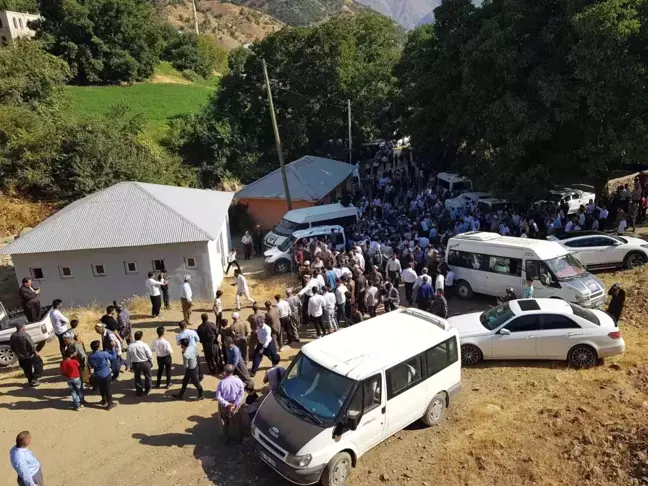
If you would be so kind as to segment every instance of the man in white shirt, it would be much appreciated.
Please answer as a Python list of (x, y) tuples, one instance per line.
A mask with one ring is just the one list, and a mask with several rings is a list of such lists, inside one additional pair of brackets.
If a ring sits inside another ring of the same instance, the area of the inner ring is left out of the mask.
[(443, 292), (445, 285), (445, 278), (443, 274), (439, 272), (435, 280), (435, 288), (434, 286), (435, 291), (442, 290)]
[(618, 235), (623, 235), (625, 232), (627, 228), (627, 222), (625, 218), (625, 216), (623, 216), (620, 221), (618, 226), (617, 231)]
[(609, 215), (609, 213), (608, 209), (604, 206), (603, 206), (600, 211), (599, 216), (599, 222), (600, 222), (599, 226), (601, 231), (605, 231), (606, 221)]
[(329, 285), (323, 288), (322, 296), (323, 302), (323, 313), (322, 320), (327, 333), (338, 331), (339, 328), (336, 315), (336, 298), (335, 294), (331, 290)]
[(323, 335), (323, 325), (322, 320), (324, 301), (323, 297), (319, 293), (319, 288), (316, 286), (312, 288), (313, 295), (308, 301), (308, 314), (311, 321), (312, 321), (316, 331), (318, 338)]
[(52, 308), (50, 311), (50, 317), (55, 335), (56, 335), (59, 341), (60, 350), (62, 357), (65, 357), (65, 352), (66, 346), (63, 337), (68, 330), (68, 326), (69, 322), (68, 318), (64, 316), (60, 309), (62, 302), (60, 299), (55, 299), (52, 304)]
[(240, 271), (241, 269), (239, 264), (237, 261), (237, 253), (235, 248), (231, 249), (231, 250), (227, 256), (227, 260), (228, 264), (225, 274), (226, 275), (228, 274), (231, 267), (234, 266)]
[[(143, 331), (136, 331), (134, 335), (135, 341), (130, 344), (127, 349), (127, 367), (130, 367), (134, 372), (136, 396), (148, 395), (151, 388), (151, 373), (153, 357), (150, 347), (142, 341)], [(142, 386), (142, 373), (144, 376), (144, 386)]]
[(343, 322), (345, 325), (347, 321), (346, 316), (347, 315), (346, 310), (347, 300), (346, 296), (348, 289), (342, 281), (338, 279), (335, 292), (337, 316), (338, 323), (340, 326)]
[(356, 247), (355, 253), (355, 257), (361, 270), (364, 272), (365, 268), (365, 261), (364, 257), (360, 248)]
[(416, 280), (418, 276), (414, 268), (415, 263), (413, 261), (409, 266), (409, 267), (402, 271), (401, 275), (405, 288), (406, 295), (406, 299), (411, 307), (413, 301), (413, 287)]
[(259, 367), (263, 357), (264, 356), (268, 357), (272, 363), (273, 358), (278, 354), (276, 349), (275, 342), (272, 338), (272, 329), (262, 320), (258, 320), (256, 332), (258, 340), (258, 343), (253, 353), (253, 362), (250, 377), (254, 377)]
[(252, 251), (253, 238), (247, 230), (241, 240), (241, 241), (244, 246), (244, 260), (250, 260)]
[(154, 272), (148, 272), (148, 278), (145, 283), (146, 285), (147, 292), (151, 300), (152, 310), (151, 314), (154, 318), (159, 316), (162, 301), (161, 296), (161, 291), (160, 289), (163, 284), (163, 282), (153, 279)]
[(291, 322), (292, 309), (289, 303), (278, 294), (274, 296), (276, 302), (275, 306), (278, 312), (283, 335), (287, 338), (288, 345), (295, 341), (299, 341), (299, 336), (295, 334)]
[(396, 258), (396, 254), (393, 254), (389, 259), (386, 264), (386, 269), (388, 278), (390, 279), (396, 289), (398, 289), (400, 280), (400, 276), (402, 269), (400, 261)]
[(162, 375), (166, 372), (166, 383), (165, 388), (169, 389), (171, 380), (172, 350), (170, 343), (164, 338), (165, 329), (162, 325), (156, 329), (158, 337), (151, 345), (151, 351), (156, 354), (156, 358), (158, 367), (157, 376), (156, 388), (160, 388)]
[(244, 295), (247, 301), (252, 303), (252, 304), (256, 303), (251, 296), (249, 290), (246, 279), (241, 272), (240, 269), (235, 269), (235, 275), (236, 281), (231, 285), (237, 287), (235, 299), (236, 309), (238, 311), (241, 309), (240, 304), (240, 297)]
[(417, 276), (412, 289), (412, 296), (413, 300), (416, 297), (418, 288), (423, 282), (423, 277), (428, 275), (428, 269), (423, 267), (421, 275)]
[(191, 277), (190, 275), (184, 275), (184, 282), (181, 289), (181, 302), (183, 315), (183, 319), (188, 323), (192, 322), (191, 321), (192, 305), (192, 291), (190, 283)]
[(455, 276), (454, 272), (449, 268), (448, 269), (445, 276), (444, 289), (444, 296), (446, 299), (450, 297), (453, 293), (453, 288)]

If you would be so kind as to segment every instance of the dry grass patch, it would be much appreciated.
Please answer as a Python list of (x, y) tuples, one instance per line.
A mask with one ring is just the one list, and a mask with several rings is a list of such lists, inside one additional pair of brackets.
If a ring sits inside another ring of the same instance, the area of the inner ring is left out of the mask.
[(53, 214), (57, 209), (56, 205), (52, 203), (35, 202), (10, 195), (2, 195), (0, 198), (0, 236), (9, 236), (17, 234), (25, 227), (34, 227), (42, 221)]

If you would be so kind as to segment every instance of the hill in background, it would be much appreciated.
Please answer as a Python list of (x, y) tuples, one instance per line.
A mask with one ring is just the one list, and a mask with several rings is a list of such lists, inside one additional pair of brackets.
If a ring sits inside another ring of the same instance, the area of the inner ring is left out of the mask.
[(227, 0), (233, 4), (252, 8), (264, 12), (284, 23), (293, 26), (304, 26), (319, 22), (337, 14), (345, 12), (356, 12), (362, 10), (364, 7), (352, 0)]
[(427, 18), (433, 20), (433, 10), (440, 5), (441, 0), (356, 0), (360, 3), (394, 20), (407, 29), (413, 29), (422, 22), (422, 19)]

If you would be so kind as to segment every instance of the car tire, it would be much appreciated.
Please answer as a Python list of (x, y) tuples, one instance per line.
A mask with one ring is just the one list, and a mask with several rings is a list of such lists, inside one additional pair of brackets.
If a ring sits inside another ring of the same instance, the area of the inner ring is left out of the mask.
[(479, 363), (483, 360), (483, 354), (481, 350), (476, 346), (471, 344), (466, 344), (461, 346), (461, 360), (462, 366), (473, 366)]
[(470, 299), (475, 295), (469, 283), (463, 280), (459, 280), (456, 285), (456, 292), (459, 297), (463, 299)]
[(640, 252), (635, 251), (629, 253), (624, 260), (624, 268), (629, 269), (637, 268), (642, 266), (648, 263), (648, 258), (645, 254)]
[(568, 352), (568, 363), (575, 368), (589, 368), (598, 364), (598, 357), (596, 351), (591, 346), (585, 345), (576, 345)]
[(345, 486), (348, 482), (352, 467), (352, 458), (348, 452), (340, 452), (331, 459), (324, 470), (321, 479), (322, 486)]
[(279, 275), (287, 273), (291, 272), (290, 271), (290, 262), (286, 260), (281, 260), (277, 262), (276, 261), (274, 268), (275, 269), (275, 273)]
[(439, 393), (434, 396), (421, 420), (426, 425), (431, 427), (432, 426), (439, 425), (445, 419), (447, 398), (445, 393)]
[(4, 367), (9, 366), (15, 364), (18, 360), (17, 356), (11, 349), (10, 344), (0, 344), (0, 367)]

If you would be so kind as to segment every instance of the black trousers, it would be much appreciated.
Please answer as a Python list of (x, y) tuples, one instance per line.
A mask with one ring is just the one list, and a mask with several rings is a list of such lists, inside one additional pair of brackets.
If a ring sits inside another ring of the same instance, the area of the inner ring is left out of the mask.
[(392, 271), (388, 272), (388, 277), (391, 281), (396, 289), (400, 288), (399, 287), (400, 281), (400, 274), (397, 272), (390, 272)]
[(166, 372), (166, 386), (169, 387), (171, 380), (171, 371), (172, 359), (171, 355), (161, 357), (157, 357), (157, 363), (158, 367), (157, 374), (157, 387), (160, 387), (162, 375)]
[(182, 397), (186, 391), (189, 381), (193, 384), (198, 391), (198, 396), (201, 397), (203, 396), (203, 389), (200, 382), (199, 375), (199, 367), (191, 369), (185, 369), (185, 374), (183, 378), (182, 386), (178, 396)]
[(215, 376), (218, 372), (222, 372), (224, 366), (221, 359), (220, 347), (216, 341), (211, 341), (203, 344), (203, 348), (205, 361), (211, 374)]
[(112, 376), (104, 377), (95, 377), (95, 382), (101, 394), (102, 400), (108, 404), (106, 405), (111, 405), (113, 401), (112, 394)]
[(64, 342), (63, 337), (65, 333), (61, 333), (63, 334), (56, 334), (57, 338), (58, 338), (60, 350), (62, 357), (66, 356), (65, 355), (66, 346)]
[(263, 240), (257, 240), (259, 241), (255, 241), (254, 244), (256, 256), (262, 256), (263, 254)]
[[(139, 397), (143, 394), (149, 394), (151, 387), (151, 363), (148, 361), (142, 362), (132, 363), (134, 374), (136, 393)], [(142, 374), (144, 378), (144, 385), (142, 385)]]
[(411, 306), (412, 303), (412, 292), (414, 283), (409, 283), (405, 282), (404, 284), (406, 296), (406, 299)]
[(246, 260), (250, 260), (252, 252), (252, 245), (251, 243), (249, 244), (245, 244), (244, 247), (244, 259)]
[(43, 363), (42, 359), (38, 356), (35, 355), (31, 357), (24, 359), (19, 359), (19, 364), (24, 373), (27, 380), (30, 384), (39, 379), (42, 374), (43, 370)]
[(161, 295), (156, 295), (158, 296), (150, 296), (150, 298), (152, 306), (152, 310), (151, 314), (154, 318), (158, 316), (160, 312), (162, 299), (161, 300)]
[(234, 265), (240, 272), (241, 268), (239, 264), (235, 259), (234, 261), (228, 264), (225, 274), (228, 274), (230, 269), (233, 265)]
[(161, 289), (163, 302), (164, 302), (165, 309), (169, 309), (170, 306), (169, 299), (168, 287), (164, 286)]
[(324, 334), (323, 323), (323, 319), (321, 315), (317, 317), (313, 316), (310, 316), (310, 318), (313, 323), (317, 336), (320, 336)]

